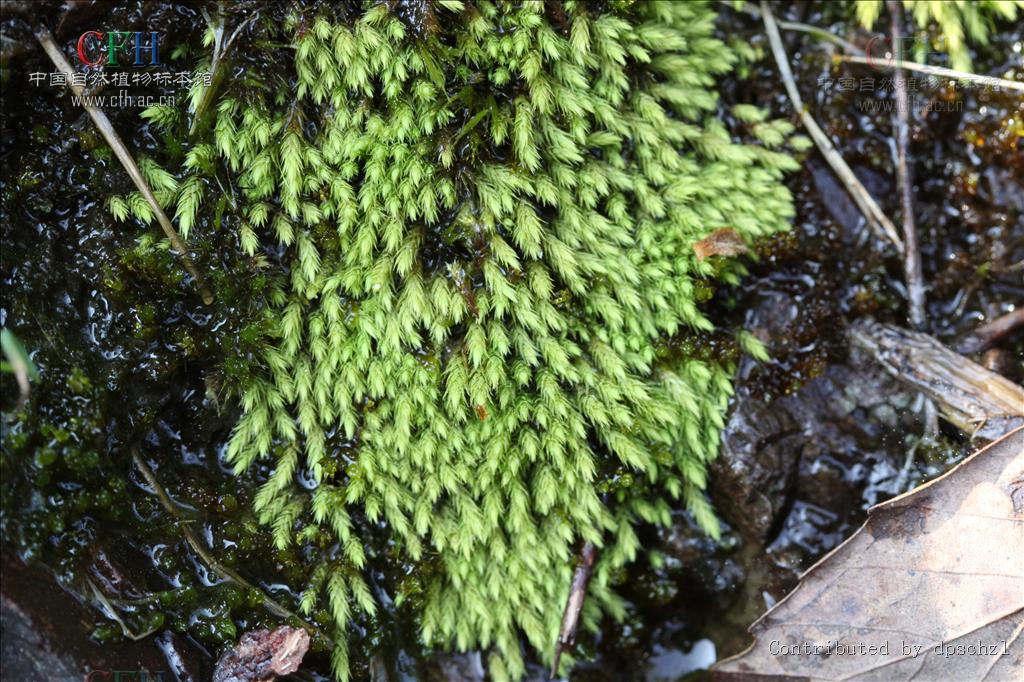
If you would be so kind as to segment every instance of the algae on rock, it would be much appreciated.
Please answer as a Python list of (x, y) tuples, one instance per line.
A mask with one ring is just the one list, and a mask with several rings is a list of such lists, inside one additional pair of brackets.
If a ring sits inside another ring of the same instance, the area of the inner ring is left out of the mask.
[[(399, 0), (354, 7), (296, 6), (281, 24), (260, 26), (294, 49), (286, 74), (250, 74), (224, 84), (211, 108), (212, 124), (187, 150), (185, 178), (158, 177), (181, 222), (201, 231), (200, 212), (227, 177), (240, 248), (285, 276), (268, 278), (267, 331), (253, 369), (236, 383), (242, 411), (226, 454), (238, 472), (263, 462), (273, 470), (254, 504), (279, 545), (310, 541), (310, 575), (300, 605), (308, 612), (326, 603), (337, 625), (334, 667), (341, 680), (349, 675), (345, 632), (356, 613), (374, 614), (382, 595), (372, 590), (362, 532), (382, 529), (411, 571), (403, 584), (374, 585), (415, 605), (425, 645), (488, 649), (490, 672), (496, 679), (517, 678), (525, 671), (521, 635), (544, 657), (553, 649), (577, 543), (588, 540), (602, 547), (583, 621), (622, 610), (613, 590), (613, 573), (638, 552), (634, 523), (665, 521), (671, 498), (681, 498), (704, 528), (715, 533), (716, 521), (704, 496), (706, 462), (716, 454), (733, 361), (685, 352), (714, 327), (696, 305), (709, 280), (735, 281), (743, 267), (720, 257), (697, 262), (692, 244), (726, 225), (748, 242), (785, 228), (793, 207), (780, 175), (796, 164), (777, 148), (793, 128), (743, 106), (735, 112), (761, 144), (737, 144), (720, 120), (715, 85), (738, 56), (713, 35), (714, 8), (704, 2), (519, 2)], [(156, 107), (145, 114), (156, 124), (182, 127), (185, 112)]]

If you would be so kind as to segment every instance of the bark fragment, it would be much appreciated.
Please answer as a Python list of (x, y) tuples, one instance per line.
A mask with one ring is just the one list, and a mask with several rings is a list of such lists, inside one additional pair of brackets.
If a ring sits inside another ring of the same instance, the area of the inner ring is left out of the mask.
[(213, 676), (214, 682), (269, 682), (280, 676), (291, 674), (299, 668), (310, 643), (309, 635), (304, 629), (281, 626), (272, 631), (266, 630), (253, 631), (245, 633), (234, 648), (226, 652), (219, 660)]

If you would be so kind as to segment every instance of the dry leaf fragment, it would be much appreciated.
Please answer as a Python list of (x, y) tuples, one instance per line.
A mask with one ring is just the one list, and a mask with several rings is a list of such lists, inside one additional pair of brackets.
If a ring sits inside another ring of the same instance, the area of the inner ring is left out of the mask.
[(869, 510), (868, 520), (859, 531), (801, 576), (798, 587), (750, 627), (757, 640), (748, 650), (714, 666), (716, 680), (911, 680), (1024, 680), (1024, 543), (1024, 511), (1017, 497), (1024, 472), (1024, 426), (981, 449), (945, 475)]
[(277, 677), (291, 674), (299, 668), (310, 643), (309, 635), (304, 629), (282, 626), (272, 631), (264, 630), (245, 632), (236, 646), (222, 655), (217, 664), (213, 678), (214, 682), (269, 682)]
[(716, 230), (702, 240), (694, 243), (693, 248), (698, 260), (702, 261), (706, 258), (713, 255), (733, 256), (748, 253), (748, 248), (741, 237), (734, 228), (726, 227)]

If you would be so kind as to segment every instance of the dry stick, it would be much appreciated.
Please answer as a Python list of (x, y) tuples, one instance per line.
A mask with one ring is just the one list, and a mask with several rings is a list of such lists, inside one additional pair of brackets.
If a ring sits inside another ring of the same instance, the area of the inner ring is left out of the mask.
[[(875, 57), (868, 56), (864, 50), (851, 42), (833, 34), (825, 29), (805, 23), (780, 20), (775, 20), (779, 29), (807, 33), (821, 40), (835, 44), (850, 54), (833, 56), (834, 61), (861, 64), (888, 70), (900, 68), (925, 74), (979, 83), (1024, 92), (1024, 82), (1010, 80), (998, 77), (982, 75), (948, 68), (897, 60), (888, 61)], [(761, 10), (750, 4), (745, 4), (740, 10), (755, 18), (762, 18)], [(733, 5), (725, 0), (719, 0), (722, 4)]]
[(766, 2), (761, 2), (762, 17), (773, 53), (792, 105), (799, 115), (804, 126), (828, 163), (846, 187), (851, 196), (866, 219), (869, 227), (880, 239), (888, 239), (902, 255), (903, 243), (893, 223), (882, 211), (875, 200), (856, 177), (824, 132), (810, 114), (806, 111), (791, 72), (774, 17)]
[(579, 561), (573, 575), (569, 594), (563, 616), (549, 679), (554, 680), (556, 676), (561, 656), (565, 648), (574, 643), (579, 620), (586, 594), (586, 590), (597, 556), (597, 548), (590, 542), (586, 542), (581, 549)]
[[(925, 327), (925, 291), (914, 214), (913, 187), (913, 174), (908, 162), (909, 142), (909, 99), (904, 69), (896, 68), (894, 82), (896, 102), (894, 126), (896, 130), (896, 159), (898, 188), (900, 194), (904, 245), (903, 260), (911, 325), (919, 331)], [(893, 54), (902, 55), (903, 12), (901, 4), (893, 0), (888, 0), (887, 4), (891, 17), (891, 31)]]
[(294, 619), (313, 635), (318, 636), (333, 646), (333, 641), (315, 626), (307, 622), (298, 615), (278, 602), (230, 568), (223, 565), (197, 537), (188, 524), (189, 520), (183, 519), (179, 511), (153, 472), (136, 449), (131, 454), (134, 463), (156, 495), (164, 508), (175, 518), (179, 529), (188, 543), (200, 558), (216, 573), (226, 580), (236, 584), (244, 589), (257, 591), (262, 595), (264, 606), (276, 616), (287, 619)]
[[(194, 279), (203, 301), (208, 305), (213, 303), (214, 298), (204, 279), (195, 266), (182, 240), (161, 208), (137, 165), (118, 135), (105, 113), (100, 109), (82, 100), (82, 104), (142, 195), (150, 205), (161, 227), (182, 260), (185, 268)], [(73, 84), (74, 70), (61, 53), (48, 29), (41, 26), (35, 36), (55, 66), (65, 74), (68, 85), (77, 96), (81, 97), (84, 91), (82, 87)]]
[(997, 77), (987, 76), (941, 67), (913, 62), (894, 60), (889, 61), (875, 57), (874, 58), (865, 56), (861, 52), (861, 56), (837, 55), (833, 59), (843, 62), (868, 65), (877, 68), (882, 68), (887, 70), (900, 68), (925, 74), (979, 83), (985, 85), (990, 85), (1011, 90), (1024, 91), (1024, 82), (1014, 81)]
[(221, 76), (220, 71), (223, 65), (223, 59), (229, 49), (240, 33), (255, 17), (243, 21), (233, 32), (226, 42), (224, 40), (225, 22), (222, 16), (218, 16), (219, 22), (215, 23), (204, 7), (201, 12), (214, 34), (214, 49), (210, 67), (211, 77), (211, 84), (207, 86), (201, 86), (203, 90), (193, 115), (188, 134), (190, 138), (194, 135), (212, 99)]
[[(844, 38), (835, 35), (825, 29), (805, 23), (781, 20), (777, 20), (777, 25), (780, 29), (806, 33), (825, 41), (830, 42), (855, 55), (867, 55), (862, 49)], [(737, 11), (742, 11), (754, 18), (761, 19), (762, 15), (760, 11), (756, 6), (746, 3)], [(719, 0), (720, 4), (727, 5), (735, 9), (734, 3), (723, 0)]]
[(957, 351), (964, 354), (970, 354), (982, 352), (988, 349), (1010, 334), (1024, 326), (1024, 303), (1014, 310), (999, 317), (977, 328), (957, 346)]
[(1024, 388), (951, 350), (929, 335), (865, 319), (856, 322), (848, 332), (851, 344), (868, 352), (897, 380), (937, 403), (945, 419), (964, 432), (991, 440), (1004, 432), (1008, 423), (1024, 422)]
[(211, 98), (214, 90), (222, 55), (222, 48), (225, 23), (223, 16), (218, 16), (218, 23), (214, 23), (204, 6), (201, 11), (214, 36), (214, 46), (210, 69), (211, 75), (211, 86), (203, 86), (203, 91), (193, 113), (193, 118), (188, 133), (190, 138), (194, 135)]
[[(998, 77), (988, 76), (947, 68), (912, 62), (894, 60), (882, 62), (878, 57), (868, 56), (864, 50), (851, 42), (833, 34), (825, 29), (804, 23), (781, 20), (775, 20), (779, 29), (807, 33), (817, 38), (834, 44), (842, 48), (849, 55), (835, 55), (832, 59), (842, 62), (864, 64), (877, 68), (891, 69), (900, 68), (925, 74), (962, 80), (1014, 90), (1024, 91), (1024, 82), (1014, 81)], [(748, 3), (743, 5), (740, 10), (755, 18), (762, 18), (762, 14), (758, 8)], [(733, 3), (723, 0), (718, 1), (733, 8)]]

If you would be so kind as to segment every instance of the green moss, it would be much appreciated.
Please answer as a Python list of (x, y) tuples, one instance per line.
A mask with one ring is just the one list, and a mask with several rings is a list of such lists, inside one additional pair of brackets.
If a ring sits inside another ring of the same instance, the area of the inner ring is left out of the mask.
[[(795, 163), (776, 150), (792, 127), (765, 121), (754, 128), (761, 145), (739, 145), (716, 117), (715, 81), (737, 60), (735, 52), (713, 37), (714, 10), (702, 2), (410, 2), (368, 3), (356, 17), (306, 9), (265, 32), (281, 31), (294, 50), (291, 72), (226, 84), (213, 108), (210, 133), (185, 151), (186, 176), (179, 181), (150, 168), (183, 232), (235, 228), (240, 249), (267, 271), (263, 293), (273, 309), (266, 322), (245, 328), (241, 340), (258, 364), (229, 356), (225, 374), (235, 384), (242, 410), (226, 454), (238, 473), (266, 461), (273, 469), (253, 505), (281, 549), (312, 538), (301, 561), (284, 570), (306, 584), (301, 610), (335, 625), (334, 667), (340, 679), (348, 677), (347, 633), (353, 620), (373, 619), (379, 606), (366, 577), (375, 560), (407, 565), (407, 576), (383, 587), (415, 610), (424, 645), (490, 650), (490, 673), (498, 680), (523, 674), (521, 636), (545, 657), (553, 648), (577, 544), (587, 539), (603, 547), (583, 619), (591, 627), (602, 612), (623, 613), (611, 583), (639, 548), (634, 523), (667, 521), (670, 498), (681, 498), (706, 530), (716, 532), (716, 521), (704, 496), (706, 462), (715, 455), (737, 349), (719, 338), (697, 304), (708, 297), (712, 280), (735, 281), (741, 270), (723, 258), (697, 262), (691, 246), (717, 228), (731, 226), (748, 242), (783, 229), (793, 209), (779, 176)], [(239, 208), (214, 203), (215, 169), (222, 164)], [(368, 533), (385, 533), (393, 556), (372, 556)], [(176, 112), (150, 111), (149, 119), (170, 126), (186, 124)], [(145, 218), (126, 198), (120, 214)], [(281, 273), (268, 265), (283, 252)]]

